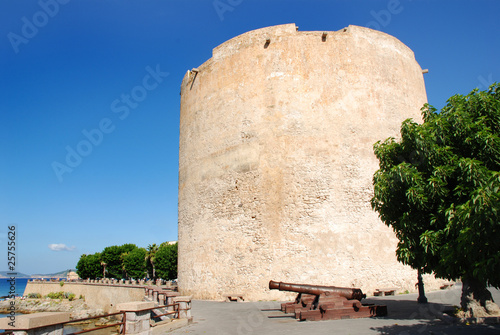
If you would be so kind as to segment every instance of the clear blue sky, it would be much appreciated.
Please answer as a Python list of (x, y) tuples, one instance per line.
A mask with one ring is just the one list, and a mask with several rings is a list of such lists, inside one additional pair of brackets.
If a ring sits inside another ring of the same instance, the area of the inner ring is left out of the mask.
[[(37, 1), (3, 0), (0, 5), (0, 256), (0, 270), (7, 270), (6, 252), (7, 226), (17, 225), (17, 271), (29, 273), (48, 273), (75, 267), (81, 254), (99, 252), (106, 246), (134, 243), (140, 246), (177, 239), (178, 135), (181, 80), (187, 70), (198, 66), (211, 57), (212, 49), (227, 40), (252, 29), (286, 23), (296, 23), (300, 30), (336, 31), (350, 24), (371, 27), (395, 36), (412, 49), (421, 67), (430, 69), (425, 78), (429, 102), (440, 109), (452, 94), (465, 94), (477, 87), (483, 88), (500, 78), (500, 1), (447, 1), (387, 0), (381, 1), (243, 0), (167, 1), (143, 0), (45, 0)], [(69, 153), (73, 150), (82, 152), (80, 159)]]

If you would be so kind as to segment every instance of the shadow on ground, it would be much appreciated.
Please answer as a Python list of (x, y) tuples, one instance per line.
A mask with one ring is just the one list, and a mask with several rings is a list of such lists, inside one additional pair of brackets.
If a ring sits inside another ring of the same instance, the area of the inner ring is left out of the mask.
[[(392, 296), (370, 297), (361, 302), (388, 306), (388, 316), (383, 317), (310, 322), (301, 322), (280, 311), (280, 303), (271, 301), (236, 303), (228, 303), (194, 300), (192, 304), (192, 313), (195, 321), (190, 326), (172, 332), (172, 334), (235, 335), (255, 334), (276, 335), (335, 334), (365, 335), (374, 334), (396, 334), (400, 335), (427, 334), (456, 334), (460, 335), (471, 334), (500, 334), (500, 325), (469, 325), (451, 324), (436, 318), (444, 311), (452, 308), (460, 303), (461, 287), (457, 286), (451, 289), (432, 292), (427, 293), (429, 304), (417, 304), (418, 295), (414, 293)], [(495, 289), (492, 293), (496, 301), (500, 301), (500, 291)]]
[(417, 303), (416, 299), (400, 299), (398, 300), (374, 298), (369, 298), (362, 301), (365, 304), (386, 305), (388, 310), (388, 318), (397, 320), (400, 319), (428, 319), (430, 320), (435, 319), (437, 314), (442, 313), (447, 310), (452, 310), (454, 306), (453, 304), (431, 302), (424, 304)]
[(447, 324), (442, 321), (429, 321), (427, 322), (423, 322), (419, 324), (403, 325), (396, 324), (388, 326), (386, 325), (378, 327), (370, 327), (370, 330), (375, 331), (379, 334), (384, 335), (410, 335), (425, 334), (458, 335), (481, 334), (489, 335), (490, 334), (500, 334), (500, 327), (497, 325), (457, 325)]

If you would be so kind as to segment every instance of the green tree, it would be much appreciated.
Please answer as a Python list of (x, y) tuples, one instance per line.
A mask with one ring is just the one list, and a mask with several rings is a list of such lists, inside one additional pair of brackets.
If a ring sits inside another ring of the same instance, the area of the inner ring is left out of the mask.
[(84, 278), (90, 278), (90, 276), (87, 269), (87, 256), (86, 254), (82, 254), (76, 266), (76, 271), (79, 277), (83, 279)]
[(170, 280), (177, 278), (177, 243), (174, 244), (162, 243), (159, 248), (156, 254), (156, 272), (159, 277), (163, 279)]
[(106, 277), (111, 278), (115, 278), (119, 279), (124, 278), (122, 259), (121, 254), (128, 252), (130, 252), (138, 247), (134, 244), (125, 244), (121, 246), (111, 246), (104, 248), (101, 254), (101, 259), (103, 263), (105, 263), (106, 274), (107, 273)]
[(78, 262), (76, 267), (78, 271), (76, 271), (80, 278), (84, 279), (88, 278), (93, 279), (100, 277), (101, 273), (100, 257), (101, 257), (100, 253), (94, 253), (96, 254), (89, 255), (83, 254)]
[(461, 305), (466, 316), (492, 315), (500, 312), (499, 308), (493, 301), (487, 286), (500, 287), (500, 103), (500, 85), (494, 84), (486, 91), (473, 90), (468, 96), (456, 95), (450, 98), (447, 104), (438, 114), (434, 108), (427, 105), (422, 109), (424, 123), (418, 124), (410, 120), (404, 121), (401, 128), (401, 140), (397, 141), (393, 137), (374, 145), (375, 154), (379, 160), (380, 169), (374, 174), (374, 194), (372, 206), (387, 225), (393, 228), (399, 241), (396, 253), (398, 260), (424, 273), (434, 272), (436, 276), (452, 280), (461, 279), (463, 284)]
[(144, 278), (146, 273), (146, 249), (142, 248), (137, 248), (124, 254), (123, 263), (124, 268), (128, 277), (136, 279)]

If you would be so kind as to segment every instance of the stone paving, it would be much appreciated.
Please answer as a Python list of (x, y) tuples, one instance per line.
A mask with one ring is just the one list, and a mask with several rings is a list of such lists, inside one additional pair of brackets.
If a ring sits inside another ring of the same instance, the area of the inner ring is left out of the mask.
[[(460, 304), (461, 286), (457, 285), (450, 289), (426, 293), (429, 304), (420, 304), (416, 302), (417, 294), (404, 294), (393, 296), (370, 297), (362, 302), (369, 303), (384, 304), (388, 306), (388, 316), (379, 318), (308, 322), (300, 322), (294, 319), (283, 315), (279, 310), (280, 302), (257, 302), (229, 303), (209, 301), (192, 301), (193, 324), (172, 332), (171, 334), (215, 334), (219, 335), (248, 334), (299, 334), (303, 335), (324, 334), (405, 334), (500, 334), (500, 325), (469, 325), (453, 324), (438, 318), (444, 311)], [(491, 290), (495, 301), (500, 302), (500, 290)]]

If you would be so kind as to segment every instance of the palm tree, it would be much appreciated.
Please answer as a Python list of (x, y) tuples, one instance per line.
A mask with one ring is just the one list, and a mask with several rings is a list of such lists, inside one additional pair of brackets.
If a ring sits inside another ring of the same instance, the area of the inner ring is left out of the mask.
[(156, 278), (155, 266), (155, 262), (156, 254), (158, 250), (158, 246), (155, 244), (151, 244), (153, 245), (148, 245), (146, 256), (146, 262), (148, 262), (151, 264), (153, 272), (152, 275), (152, 279), (155, 280)]
[(125, 258), (131, 253), (129, 252), (125, 252), (121, 254), (120, 257), (122, 268), (122, 274), (124, 278), (124, 279), (128, 279), (128, 277), (125, 265)]
[(106, 265), (108, 264), (103, 261), (101, 261), (101, 266), (103, 266), (103, 278), (107, 278), (105, 276), (106, 270)]

